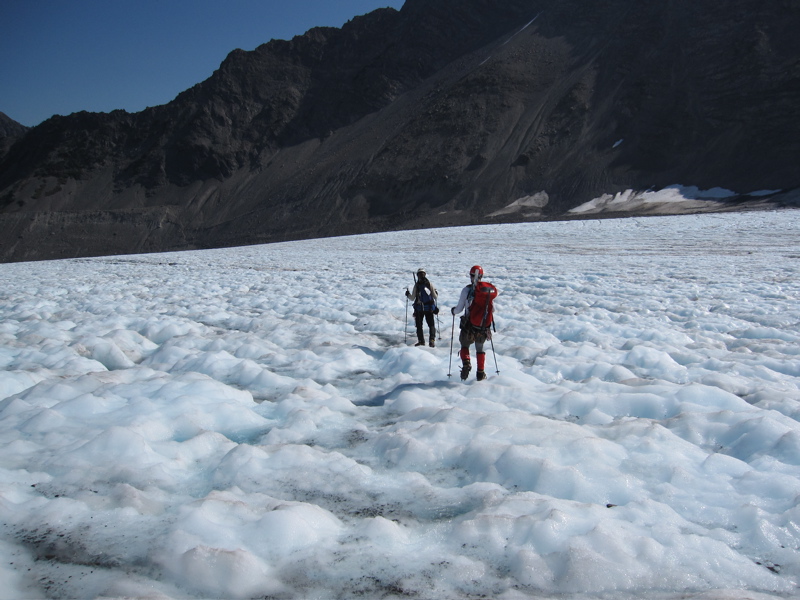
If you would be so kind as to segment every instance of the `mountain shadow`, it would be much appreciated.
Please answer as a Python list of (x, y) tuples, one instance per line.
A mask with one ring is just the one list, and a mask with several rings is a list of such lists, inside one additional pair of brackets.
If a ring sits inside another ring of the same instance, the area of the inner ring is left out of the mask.
[(570, 217), (570, 210), (601, 195), (681, 184), (705, 189), (721, 187), (739, 194), (725, 203), (709, 203), (708, 211), (797, 203), (800, 165), (800, 0), (732, 0), (722, 5), (697, 1), (579, 0), (407, 0), (401, 10), (386, 8), (353, 19), (341, 28), (316, 28), (290, 40), (273, 40), (249, 52), (233, 50), (213, 75), (168, 103), (139, 112), (83, 113), (54, 117), (29, 130), (0, 114), (0, 225), (8, 233), (0, 243), (0, 260), (9, 261), (217, 247), (396, 229)]

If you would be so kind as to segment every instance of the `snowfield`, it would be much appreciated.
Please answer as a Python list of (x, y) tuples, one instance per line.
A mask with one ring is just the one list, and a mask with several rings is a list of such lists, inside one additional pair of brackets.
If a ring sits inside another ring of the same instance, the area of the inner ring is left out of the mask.
[[(0, 598), (350, 598), (498, 599), (547, 598), (755, 599), (798, 596), (800, 588), (800, 211), (772, 212), (488, 226), (390, 233), (218, 250), (0, 265)], [(450, 354), (454, 306), (472, 264), (480, 264), (501, 293), (496, 302), (497, 331), (487, 356), (487, 381), (459, 381), (459, 357)], [(417, 348), (404, 292), (421, 266), (439, 290), (441, 337), (436, 348)]]

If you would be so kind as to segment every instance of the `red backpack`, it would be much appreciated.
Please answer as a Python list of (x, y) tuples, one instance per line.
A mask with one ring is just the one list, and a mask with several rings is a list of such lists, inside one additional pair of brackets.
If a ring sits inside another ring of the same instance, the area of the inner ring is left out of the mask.
[(493, 324), (493, 299), (497, 296), (498, 292), (496, 288), (491, 283), (479, 281), (474, 287), (474, 296), (469, 309), (469, 321), (473, 327), (481, 329), (487, 329)]

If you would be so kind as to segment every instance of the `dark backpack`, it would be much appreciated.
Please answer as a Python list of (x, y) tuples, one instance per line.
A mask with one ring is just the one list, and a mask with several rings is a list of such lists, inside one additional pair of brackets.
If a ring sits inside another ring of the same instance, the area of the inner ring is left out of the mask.
[(493, 322), (493, 299), (497, 296), (498, 291), (491, 283), (479, 281), (473, 288), (473, 299), (469, 309), (469, 322), (475, 328), (484, 330), (489, 328)]
[(434, 310), (436, 306), (436, 302), (428, 282), (418, 282), (418, 300), (421, 305), (422, 310), (426, 312), (430, 312)]

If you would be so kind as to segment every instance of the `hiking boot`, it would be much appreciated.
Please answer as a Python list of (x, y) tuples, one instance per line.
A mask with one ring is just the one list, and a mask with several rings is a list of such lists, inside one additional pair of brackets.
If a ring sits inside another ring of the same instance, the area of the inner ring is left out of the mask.
[(481, 370), (478, 370), (476, 373), (476, 379), (479, 381), (484, 380), (486, 377), (485, 371)]
[(420, 341), (416, 343), (415, 346), (423, 346), (425, 345), (424, 341)]
[(471, 363), (468, 361), (464, 361), (462, 367), (460, 376), (462, 380), (466, 380), (471, 370)]
[(431, 337), (429, 343), (430, 347), (435, 347), (435, 338)]

